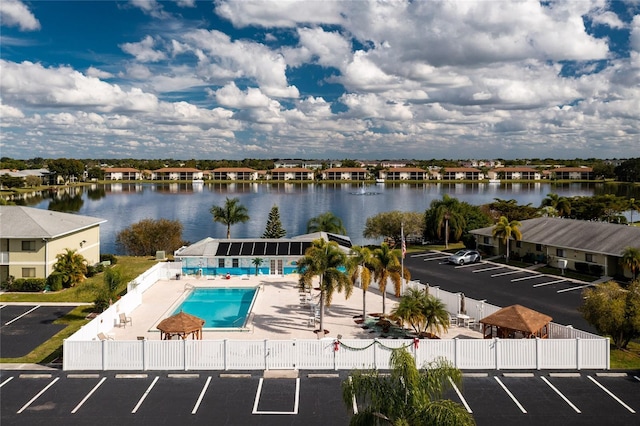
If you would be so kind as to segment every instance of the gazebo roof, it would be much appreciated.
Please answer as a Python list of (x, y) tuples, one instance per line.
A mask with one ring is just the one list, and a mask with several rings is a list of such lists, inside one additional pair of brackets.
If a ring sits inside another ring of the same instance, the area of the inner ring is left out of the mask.
[(157, 329), (168, 334), (186, 334), (201, 330), (205, 322), (203, 319), (197, 317), (181, 311), (181, 312), (163, 320), (157, 325)]
[(480, 320), (480, 323), (495, 326), (502, 328), (532, 333), (536, 332), (549, 323), (553, 318), (549, 316), (517, 304), (503, 308), (496, 312)]

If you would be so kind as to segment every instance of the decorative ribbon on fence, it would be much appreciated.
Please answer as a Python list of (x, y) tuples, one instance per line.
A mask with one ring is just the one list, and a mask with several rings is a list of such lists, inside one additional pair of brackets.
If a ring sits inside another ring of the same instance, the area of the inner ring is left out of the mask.
[[(376, 344), (386, 349), (391, 350), (406, 349), (413, 345), (417, 348), (417, 344), (413, 341), (407, 344), (396, 348), (394, 347), (390, 347), (386, 346), (376, 339), (375, 339), (368, 345), (360, 348), (356, 347), (352, 347), (343, 343), (342, 341), (338, 340), (334, 342), (345, 348), (349, 349), (353, 351), (360, 351), (365, 350), (371, 347)], [(338, 349), (336, 348), (334, 351)]]

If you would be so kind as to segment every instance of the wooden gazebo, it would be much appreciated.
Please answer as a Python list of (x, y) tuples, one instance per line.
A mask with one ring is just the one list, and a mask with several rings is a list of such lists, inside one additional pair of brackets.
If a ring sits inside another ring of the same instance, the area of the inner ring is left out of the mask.
[(491, 338), (495, 337), (502, 338), (549, 338), (549, 327), (552, 317), (517, 304), (503, 308), (479, 321), (482, 325), (484, 338)]
[(161, 321), (157, 326), (161, 333), (161, 340), (171, 340), (175, 335), (185, 340), (190, 334), (195, 341), (195, 339), (202, 340), (202, 330), (205, 320), (181, 311), (178, 313)]

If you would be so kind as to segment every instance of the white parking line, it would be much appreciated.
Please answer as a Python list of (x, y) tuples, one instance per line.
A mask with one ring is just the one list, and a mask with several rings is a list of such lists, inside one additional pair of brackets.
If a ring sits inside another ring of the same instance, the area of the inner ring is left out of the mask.
[(489, 277), (498, 277), (502, 276), (515, 274), (522, 273), (523, 273), (523, 271), (517, 270), (513, 271), (505, 272), (502, 273), (489, 275), (491, 276)]
[(280, 415), (297, 415), (299, 406), (299, 395), (300, 379), (299, 376), (296, 380), (295, 398), (294, 403), (294, 407), (293, 411), (289, 412), (283, 411), (259, 411), (257, 410), (261, 393), (264, 378), (260, 378), (255, 400), (254, 403), (252, 414)]
[(494, 376), (495, 379), (503, 389), (510, 397), (519, 408), (523, 414), (526, 414), (527, 412), (524, 408), (515, 397), (500, 380), (497, 376)]
[(156, 377), (147, 389), (138, 402), (134, 408), (131, 413), (135, 414), (139, 408), (159, 379), (159, 376), (156, 376)]
[(602, 385), (592, 377), (591, 376), (587, 376), (588, 380), (589, 379), (604, 391), (615, 400), (632, 413), (636, 413), (635, 411), (621, 400), (610, 391)]
[(78, 404), (71, 412), (71, 414), (75, 414), (81, 407), (90, 397), (102, 384), (106, 379), (106, 377), (103, 377), (93, 388)]
[(191, 413), (192, 414), (196, 414), (196, 413), (210, 383), (212, 378), (210, 375), (207, 379), (205, 384)]
[(426, 261), (439, 260), (448, 258), (448, 256), (439, 256), (435, 257), (432, 257), (423, 259), (423, 261)]
[(14, 378), (12, 375), (11, 377), (10, 377), (0, 384), (0, 388), (3, 387), (3, 386)]
[(557, 280), (546, 282), (533, 285), (532, 287), (539, 287), (553, 284), (558, 283), (565, 281), (564, 279), (559, 279), (561, 280)]
[(40, 307), (40, 305), (35, 306), (35, 307), (13, 319), (12, 320), (5, 323), (5, 325), (9, 325), (14, 322), (27, 315)]
[(458, 265), (454, 268), (458, 269), (461, 268), (466, 268), (468, 267), (482, 265), (486, 263), (467, 263), (462, 265)]
[(456, 393), (457, 394), (468, 413), (472, 414), (472, 411), (466, 400), (461, 393), (458, 388), (449, 376), (448, 379)]
[(472, 272), (474, 273), (488, 271), (502, 269), (504, 268), (501, 266), (493, 266), (495, 267), (490, 267), (481, 269), (473, 270)]
[(537, 278), (543, 276), (543, 275), (536, 273), (532, 273), (532, 275), (524, 277), (512, 279), (511, 282), (515, 282), (532, 279)]
[(588, 285), (584, 285), (582, 286), (578, 286), (565, 289), (559, 290), (558, 289), (557, 293), (561, 293), (570, 291), (579, 290), (590, 286)]
[(51, 382), (37, 394), (30, 400), (18, 411), (17, 410), (17, 414), (20, 414), (27, 408), (39, 397), (54, 384), (60, 379), (56, 378)]
[(418, 257), (422, 257), (431, 256), (435, 254), (433, 253), (423, 253), (421, 254), (413, 254), (409, 256), (412, 258)]
[(636, 376), (634, 376), (635, 379), (639, 381), (640, 381), (640, 377)]
[(577, 407), (552, 384), (544, 377), (541, 377), (542, 380), (555, 392), (572, 408), (573, 408), (576, 413), (580, 414), (581, 412)]

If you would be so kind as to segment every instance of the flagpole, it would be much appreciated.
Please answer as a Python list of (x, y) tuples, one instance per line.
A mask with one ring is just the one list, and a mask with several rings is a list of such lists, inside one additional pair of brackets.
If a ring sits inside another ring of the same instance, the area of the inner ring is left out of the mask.
[(404, 267), (404, 259), (406, 251), (406, 245), (404, 237), (403, 224), (403, 222), (401, 222), (401, 249), (402, 253), (401, 260), (401, 280), (402, 278), (401, 284), (402, 282), (401, 289), (401, 296), (403, 296), (405, 292), (405, 288)]

